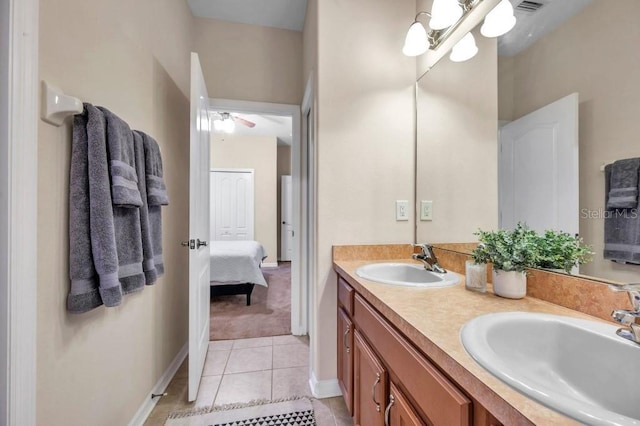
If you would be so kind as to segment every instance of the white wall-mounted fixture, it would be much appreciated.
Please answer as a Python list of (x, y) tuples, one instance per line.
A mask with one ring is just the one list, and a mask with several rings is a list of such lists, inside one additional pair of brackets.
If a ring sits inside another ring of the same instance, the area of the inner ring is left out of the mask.
[(445, 29), (456, 23), (463, 15), (463, 9), (457, 0), (434, 0), (432, 5), (431, 16), (429, 23), (430, 28), (437, 30)]
[(462, 62), (470, 59), (477, 54), (478, 50), (473, 34), (469, 32), (453, 47), (450, 55), (450, 59), (455, 62)]
[[(436, 50), (460, 25), (467, 15), (477, 8), (484, 0), (434, 0), (431, 12), (422, 11), (417, 13), (413, 22), (409, 28), (402, 51), (407, 56), (419, 56), (430, 50)], [(485, 37), (496, 37), (504, 34), (515, 26), (516, 19), (513, 13), (513, 8), (509, 0), (503, 0), (486, 15), (481, 32)], [(477, 53), (478, 49), (471, 34), (467, 34), (453, 49), (450, 58), (454, 61), (460, 62), (470, 59)], [(430, 32), (426, 30), (423, 24), (418, 20), (421, 15), (425, 15), (431, 18), (429, 22)]]
[(397, 200), (396, 203), (396, 221), (408, 221), (409, 219), (409, 213), (408, 208), (409, 210), (409, 205), (407, 200)]
[(510, 0), (501, 0), (501, 2), (492, 10), (486, 15), (485, 19), (480, 31), (482, 35), (489, 38), (498, 37), (510, 31), (516, 25), (516, 18), (514, 15), (514, 10)]
[(428, 35), (426, 30), (422, 23), (417, 20), (421, 14), (429, 14), (426, 12), (419, 12), (407, 33), (402, 51), (405, 56), (418, 56), (424, 53), (428, 50), (430, 43), (428, 39)]
[(43, 80), (42, 83), (42, 95), (41, 118), (45, 121), (56, 126), (61, 126), (66, 118), (71, 115), (78, 114), (83, 112), (83, 104), (80, 99), (67, 95), (60, 89)]

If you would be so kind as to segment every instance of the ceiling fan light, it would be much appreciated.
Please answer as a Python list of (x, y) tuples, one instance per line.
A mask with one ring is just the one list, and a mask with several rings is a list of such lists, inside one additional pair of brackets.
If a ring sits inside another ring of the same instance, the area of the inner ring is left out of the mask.
[(423, 54), (428, 50), (429, 46), (428, 38), (426, 30), (420, 22), (415, 21), (410, 27), (407, 33), (404, 46), (402, 50), (403, 54), (407, 56), (417, 56)]
[(454, 46), (450, 55), (450, 59), (455, 62), (463, 62), (468, 60), (472, 58), (477, 54), (478, 50), (473, 34), (468, 33)]
[(516, 25), (516, 19), (513, 7), (509, 0), (502, 0), (497, 6), (486, 15), (485, 19), (480, 31), (482, 35), (489, 38), (498, 37), (507, 33)]
[(235, 125), (234, 121), (230, 118), (226, 119), (222, 122), (222, 131), (224, 131), (226, 133), (233, 133), (235, 129)]
[(429, 22), (430, 29), (441, 30), (449, 27), (456, 23), (461, 17), (463, 13), (463, 10), (457, 0), (434, 0), (431, 11), (431, 18)]

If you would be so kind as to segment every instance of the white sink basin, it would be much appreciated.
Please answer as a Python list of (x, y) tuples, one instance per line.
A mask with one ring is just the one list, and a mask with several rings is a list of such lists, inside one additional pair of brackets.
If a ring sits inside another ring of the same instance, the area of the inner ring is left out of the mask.
[(372, 281), (385, 284), (405, 286), (424, 287), (432, 288), (452, 286), (460, 282), (459, 276), (452, 272), (447, 272), (443, 274), (427, 271), (423, 266), (405, 263), (376, 263), (363, 266), (357, 269), (356, 274), (360, 277)]
[(470, 355), (481, 365), (504, 382), (533, 399), (584, 424), (593, 425), (640, 425), (640, 346), (617, 336), (615, 325), (554, 315), (514, 312), (483, 315), (470, 321), (461, 330), (462, 343)]

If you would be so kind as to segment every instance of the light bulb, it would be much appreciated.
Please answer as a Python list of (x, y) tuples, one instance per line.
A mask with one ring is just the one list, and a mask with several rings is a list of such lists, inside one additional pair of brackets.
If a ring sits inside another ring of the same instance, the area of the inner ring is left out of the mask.
[(441, 30), (449, 27), (456, 23), (461, 18), (463, 11), (457, 0), (434, 0), (431, 11), (431, 18), (429, 24), (430, 28), (437, 30)]
[(454, 46), (450, 55), (450, 59), (455, 62), (462, 62), (470, 59), (476, 55), (478, 51), (473, 34), (468, 33)]
[(497, 6), (486, 15), (485, 19), (480, 31), (483, 36), (490, 38), (497, 37), (505, 34), (515, 26), (516, 20), (513, 7), (509, 0), (502, 0)]
[(426, 52), (429, 48), (429, 44), (426, 30), (420, 22), (415, 21), (410, 27), (407, 33), (404, 46), (402, 50), (403, 54), (407, 56), (417, 56)]
[(224, 125), (222, 124), (225, 123), (221, 120), (217, 119), (213, 121), (214, 126), (214, 130), (218, 132), (222, 132), (223, 130)]
[(234, 121), (230, 118), (226, 119), (225, 119), (222, 124), (223, 126), (222, 130), (226, 133), (233, 133), (233, 132), (235, 129), (235, 125)]

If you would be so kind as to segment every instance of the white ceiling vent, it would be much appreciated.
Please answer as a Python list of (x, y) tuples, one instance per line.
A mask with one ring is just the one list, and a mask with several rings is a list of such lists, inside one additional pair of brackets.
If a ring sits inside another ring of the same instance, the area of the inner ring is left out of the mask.
[(515, 7), (516, 10), (531, 13), (533, 13), (537, 11), (544, 6), (544, 4), (539, 2), (527, 0), (524, 0)]

